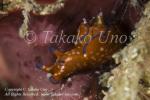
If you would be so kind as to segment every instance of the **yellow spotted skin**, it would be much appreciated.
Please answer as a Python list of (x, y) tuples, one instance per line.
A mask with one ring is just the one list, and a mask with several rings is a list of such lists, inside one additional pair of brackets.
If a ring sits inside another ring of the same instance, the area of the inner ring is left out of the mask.
[[(86, 54), (84, 57), (83, 52), (83, 46), (84, 46), (86, 42), (79, 42), (76, 46), (75, 48), (70, 51), (66, 52), (60, 56), (58, 58), (56, 62), (51, 68), (50, 70), (45, 70), (46, 72), (51, 73), (55, 80), (60, 80), (69, 76), (79, 71), (91, 70), (97, 68), (98, 66), (99, 65), (105, 62), (109, 59), (111, 58), (112, 54), (113, 54), (120, 49), (122, 44), (118, 43), (111, 42), (111, 35), (121, 35), (121, 31), (115, 26), (111, 26), (109, 29), (109, 32), (108, 32), (104, 34), (109, 34), (108, 39), (108, 41), (104, 43), (105, 42), (100, 42), (100, 36), (98, 36), (88, 43), (86, 50)], [(100, 23), (96, 22), (91, 26), (89, 27), (87, 27), (87, 25), (82, 23), (79, 27), (79, 28), (78, 32), (80, 36), (84, 35), (87, 31), (89, 28), (89, 36), (93, 36), (94, 34), (102, 31), (106, 31), (106, 28), (103, 23), (101, 18), (97, 20), (101, 20), (101, 22)]]

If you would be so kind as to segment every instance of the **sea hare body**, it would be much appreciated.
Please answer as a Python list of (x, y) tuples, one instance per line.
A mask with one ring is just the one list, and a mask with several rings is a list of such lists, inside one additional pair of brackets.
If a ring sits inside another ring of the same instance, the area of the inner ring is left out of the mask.
[(115, 41), (113, 40), (115, 35), (116, 35), (119, 37), (121, 36), (121, 32), (117, 26), (115, 25), (110, 26), (107, 30), (107, 28), (104, 24), (102, 19), (99, 15), (97, 19), (97, 21), (91, 26), (89, 26), (83, 23), (80, 25), (78, 33), (80, 37), (82, 37), (76, 47), (70, 51), (66, 52), (59, 57), (58, 58), (56, 62), (52, 67), (53, 68), (46, 68), (45, 65), (43, 70), (47, 72), (50, 72), (56, 80), (60, 80), (69, 76), (79, 71), (82, 71), (94, 69), (98, 67), (101, 64), (105, 62), (109, 59), (111, 58), (112, 54), (116, 52), (121, 47), (121, 43), (119, 41)]

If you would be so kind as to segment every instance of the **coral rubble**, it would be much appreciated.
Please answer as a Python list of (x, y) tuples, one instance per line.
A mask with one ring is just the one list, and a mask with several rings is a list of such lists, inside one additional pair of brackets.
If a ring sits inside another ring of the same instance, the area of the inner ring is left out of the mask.
[(132, 42), (122, 50), (113, 56), (118, 64), (119, 64), (119, 66), (110, 72), (114, 75), (112, 77), (111, 75), (108, 82), (109, 84), (109, 89), (107, 93), (105, 93), (105, 95), (104, 100), (150, 100), (150, 61), (149, 63), (150, 57), (150, 13), (150, 2), (148, 2), (145, 7), (145, 10), (143, 16), (140, 21), (136, 24), (136, 30), (132, 32), (133, 37), (134, 35), (134, 40), (132, 40)]

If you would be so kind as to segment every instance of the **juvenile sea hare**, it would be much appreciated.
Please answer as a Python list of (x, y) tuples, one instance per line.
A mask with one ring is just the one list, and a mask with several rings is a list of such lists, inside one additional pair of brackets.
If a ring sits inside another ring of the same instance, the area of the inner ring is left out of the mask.
[[(98, 15), (95, 22), (90, 26), (85, 23), (82, 23), (79, 27), (78, 33), (80, 37), (82, 37), (81, 41), (78, 42), (80, 43), (77, 43), (76, 47), (70, 51), (66, 52), (60, 56), (58, 56), (58, 58), (55, 64), (51, 67), (47, 66), (43, 66), (43, 70), (49, 73), (51, 73), (55, 80), (60, 80), (69, 76), (79, 71), (82, 71), (94, 69), (98, 67), (101, 64), (105, 62), (109, 59), (111, 58), (112, 54), (113, 54), (118, 50), (120, 49), (122, 44), (120, 43), (119, 38), (115, 38), (117, 37), (121, 37), (121, 31), (116, 25), (112, 25), (109, 27), (105, 26), (104, 22), (103, 21), (103, 17), (99, 15)], [(114, 40), (119, 39), (116, 41)]]

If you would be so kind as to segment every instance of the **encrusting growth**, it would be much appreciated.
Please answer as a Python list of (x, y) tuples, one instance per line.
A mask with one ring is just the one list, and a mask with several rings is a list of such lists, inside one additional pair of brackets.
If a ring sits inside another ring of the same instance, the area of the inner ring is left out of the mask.
[(150, 100), (150, 62), (149, 64), (150, 58), (150, 15), (150, 3), (149, 1), (145, 8), (144, 14), (140, 21), (136, 24), (136, 30), (132, 33), (135, 39), (126, 47), (120, 52), (116, 53), (113, 57), (115, 58), (117, 63), (121, 63), (118, 67), (113, 70), (112, 71), (113, 77), (112, 75), (109, 79), (109, 90), (106, 94), (105, 92), (105, 98), (102, 100)]

